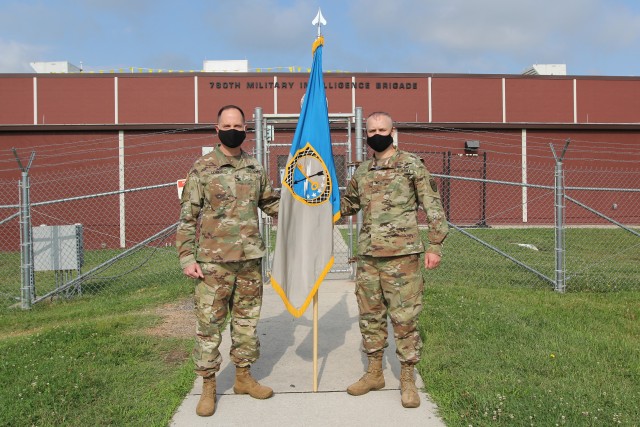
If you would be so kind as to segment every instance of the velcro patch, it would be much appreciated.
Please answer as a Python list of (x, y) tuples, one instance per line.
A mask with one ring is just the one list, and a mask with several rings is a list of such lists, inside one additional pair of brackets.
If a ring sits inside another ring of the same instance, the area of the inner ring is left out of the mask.
[(434, 178), (430, 178), (430, 186), (433, 192), (438, 192), (437, 184)]

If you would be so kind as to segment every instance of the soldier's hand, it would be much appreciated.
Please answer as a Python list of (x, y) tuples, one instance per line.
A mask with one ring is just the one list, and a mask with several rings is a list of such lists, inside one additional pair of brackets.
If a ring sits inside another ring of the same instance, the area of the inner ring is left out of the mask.
[(440, 263), (441, 258), (442, 257), (438, 255), (433, 253), (425, 253), (425, 264), (424, 264), (426, 269), (434, 269), (438, 267)]
[(183, 273), (187, 276), (195, 279), (200, 278), (204, 278), (202, 271), (198, 263), (197, 262), (188, 266), (183, 269)]

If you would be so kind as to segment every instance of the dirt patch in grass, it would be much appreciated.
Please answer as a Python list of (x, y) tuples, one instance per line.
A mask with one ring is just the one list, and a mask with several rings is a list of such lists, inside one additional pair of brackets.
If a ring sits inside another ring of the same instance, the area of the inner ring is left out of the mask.
[(162, 322), (152, 328), (147, 329), (146, 333), (155, 336), (185, 338), (189, 338), (195, 336), (195, 322), (194, 305), (192, 297), (175, 303), (166, 304), (156, 309), (155, 313), (162, 317)]
[(169, 352), (164, 354), (163, 353), (163, 358), (164, 362), (168, 365), (179, 365), (186, 361), (190, 357), (190, 353), (186, 351), (182, 350), (173, 350)]

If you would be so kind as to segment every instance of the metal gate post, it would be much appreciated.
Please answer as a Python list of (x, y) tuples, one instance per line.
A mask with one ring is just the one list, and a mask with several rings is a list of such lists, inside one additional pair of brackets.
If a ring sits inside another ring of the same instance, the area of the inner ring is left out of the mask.
[(557, 157), (554, 147), (550, 144), (553, 155), (555, 159), (555, 183), (554, 187), (555, 203), (555, 279), (554, 290), (561, 293), (566, 292), (566, 284), (565, 280), (566, 276), (565, 253), (564, 220), (565, 216), (564, 191), (564, 174), (562, 165), (563, 159), (569, 144), (570, 140), (567, 140), (561, 155)]
[[(362, 107), (356, 107), (355, 112), (355, 144), (356, 142), (355, 151), (356, 156), (355, 160), (357, 165), (361, 164), (364, 160), (363, 135), (363, 116)], [(358, 239), (363, 220), (362, 213), (363, 212), (359, 211), (356, 216), (356, 242)]]
[[(265, 172), (269, 170), (264, 160), (264, 149), (263, 126), (263, 121), (262, 108), (257, 106), (254, 110), (255, 143), (255, 156), (265, 169)], [(265, 230), (265, 214), (260, 210), (258, 218), (259, 231), (267, 246), (266, 254), (263, 258), (262, 263), (262, 273), (263, 281), (267, 271), (268, 257), (270, 252), (269, 245), (270, 243), (267, 234), (269, 230)]]
[(33, 244), (31, 224), (31, 214), (29, 170), (35, 156), (35, 152), (31, 153), (30, 159), (26, 169), (22, 164), (18, 156), (15, 147), (12, 150), (21, 170), (20, 193), (20, 223), (21, 227), (20, 231), (21, 261), (21, 309), (30, 309), (35, 296), (34, 264), (33, 263)]
[[(362, 107), (355, 107), (355, 155), (356, 164), (360, 165), (364, 159), (363, 128), (363, 112)], [(356, 223), (355, 242), (358, 242), (359, 236), (363, 221), (363, 215), (361, 210), (356, 215)], [(350, 243), (349, 253), (350, 259), (354, 259), (354, 252), (353, 250), (354, 244), (352, 240)], [(352, 266), (351, 279), (355, 280), (357, 269)], [(353, 231), (352, 217), (349, 217), (349, 226)], [(350, 178), (352, 177), (356, 167), (353, 167)]]

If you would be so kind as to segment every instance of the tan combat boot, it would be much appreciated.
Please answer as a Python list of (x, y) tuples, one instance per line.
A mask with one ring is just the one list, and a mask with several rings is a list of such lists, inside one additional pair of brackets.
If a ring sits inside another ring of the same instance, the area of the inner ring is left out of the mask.
[(202, 416), (209, 416), (213, 415), (215, 410), (216, 390), (216, 380), (215, 376), (207, 378), (203, 378), (203, 387), (201, 396), (199, 401), (197, 405), (196, 411), (197, 415)]
[(270, 398), (273, 394), (273, 390), (266, 386), (260, 384), (251, 376), (250, 367), (240, 367), (236, 366), (236, 377), (233, 389), (236, 394), (248, 394), (252, 397), (258, 399), (265, 399)]
[(414, 365), (406, 364), (402, 364), (401, 369), (400, 387), (401, 389), (401, 401), (404, 408), (417, 408), (420, 404), (420, 399), (417, 388), (415, 384), (414, 373)]
[(382, 353), (370, 356), (368, 356), (368, 366), (367, 371), (358, 381), (347, 388), (347, 392), (351, 395), (358, 396), (363, 395), (372, 390), (380, 390), (385, 386), (385, 382), (382, 369)]

